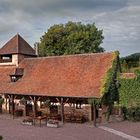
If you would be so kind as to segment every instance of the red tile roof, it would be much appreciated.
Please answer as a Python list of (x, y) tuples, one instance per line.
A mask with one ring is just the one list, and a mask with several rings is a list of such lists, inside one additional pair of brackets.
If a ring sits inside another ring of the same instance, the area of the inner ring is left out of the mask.
[(120, 77), (123, 78), (128, 79), (132, 79), (136, 77), (137, 76), (133, 73), (122, 73)]
[[(36, 58), (27, 58), (22, 61), (19, 66), (19, 68), (24, 68), (24, 73), (22, 78), (16, 82), (10, 83), (8, 82), (9, 85), (4, 89), (0, 90), (3, 93), (24, 94), (29, 95), (56, 96), (71, 97), (100, 97), (100, 90), (102, 83), (107, 71), (112, 67), (112, 63), (114, 58), (112, 53), (100, 53), (96, 54), (85, 54), (81, 55), (61, 56), (54, 57)], [(2, 83), (4, 78), (0, 79)]]
[(5, 90), (6, 88), (7, 90), (10, 85), (10, 78), (9, 74), (15, 69), (15, 66), (2, 66), (4, 67), (0, 66), (0, 93), (3, 93)]
[(22, 54), (29, 55), (33, 56), (31, 55), (35, 56), (35, 51), (22, 37), (18, 34), (16, 35), (5, 44), (0, 50), (0, 55), (11, 54)]

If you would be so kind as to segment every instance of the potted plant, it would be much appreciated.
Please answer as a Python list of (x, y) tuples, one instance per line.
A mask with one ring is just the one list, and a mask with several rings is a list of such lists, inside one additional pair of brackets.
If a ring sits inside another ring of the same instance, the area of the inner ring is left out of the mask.
[(4, 139), (3, 138), (0, 134), (0, 140)]

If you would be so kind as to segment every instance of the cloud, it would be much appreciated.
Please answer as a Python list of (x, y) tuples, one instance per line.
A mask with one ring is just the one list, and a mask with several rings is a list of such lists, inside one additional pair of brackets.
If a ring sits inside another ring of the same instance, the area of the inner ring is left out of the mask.
[(62, 15), (60, 14), (67, 16), (67, 15), (69, 11), (69, 15), (71, 10), (71, 13), (73, 10), (77, 11), (86, 10), (82, 12), (93, 10), (91, 11), (95, 11), (99, 9), (99, 11), (103, 10), (104, 11), (108, 10), (106, 11), (114, 10), (118, 9), (126, 5), (126, 0), (116, 0), (118, 1), (110, 0), (71, 0), (38, 0), (40, 1), (34, 0), (13, 0), (1, 0), (0, 9), (1, 9), (0, 11), (7, 13), (11, 12), (16, 9), (16, 11), (22, 13), (26, 15), (30, 15), (32, 17), (44, 16), (46, 15), (51, 16), (53, 15), (55, 17), (59, 15), (60, 16)]
[(102, 46), (107, 50), (113, 50), (120, 49), (122, 55), (126, 55), (129, 53), (136, 51), (140, 51), (139, 43), (140, 25), (139, 26), (140, 20), (140, 1), (136, 0), (77, 0), (38, 0), (40, 1), (34, 0), (4, 0), (0, 0), (0, 44), (4, 44), (2, 43), (5, 42), (16, 33), (19, 32), (29, 43), (33, 45), (35, 41), (39, 41), (39, 39), (48, 28), (54, 24), (64, 23), (69, 20), (76, 21), (81, 21), (85, 23), (90, 22), (95, 22), (97, 26), (101, 29), (103, 29), (105, 38)]
[(127, 4), (129, 5), (125, 7), (120, 10), (114, 12), (106, 15), (104, 15), (104, 17), (102, 20), (98, 21), (100, 25), (100, 27), (103, 27), (105, 36), (105, 38), (103, 46), (106, 47), (107, 50), (113, 50), (117, 49), (121, 51), (121, 55), (127, 55), (128, 53), (130, 54), (136, 52), (140, 52), (140, 45), (139, 47), (140, 40), (139, 42), (140, 26), (140, 5), (131, 5)]

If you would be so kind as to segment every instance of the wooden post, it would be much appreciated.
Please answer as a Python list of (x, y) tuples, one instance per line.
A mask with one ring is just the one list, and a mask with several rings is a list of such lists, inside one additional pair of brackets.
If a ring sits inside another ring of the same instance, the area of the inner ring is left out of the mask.
[(63, 125), (64, 123), (64, 105), (63, 98), (61, 98), (61, 119)]
[(25, 105), (24, 103), (25, 108), (24, 112), (24, 116), (27, 116), (27, 101), (25, 101)]
[(37, 103), (36, 99), (35, 95), (33, 99), (32, 96), (29, 96), (30, 98), (33, 102), (33, 123), (35, 126), (35, 122), (36, 112), (36, 101)]
[(93, 104), (91, 104), (91, 121), (95, 120), (94, 119), (94, 115)]
[(36, 116), (36, 99), (35, 95), (33, 101), (34, 104), (33, 109), (33, 114), (35, 118)]
[(6, 114), (7, 112), (7, 96), (5, 96), (6, 100), (5, 104)]
[(37, 103), (36, 99), (35, 95), (33, 99), (32, 96), (29, 96), (31, 100), (33, 103), (33, 111), (32, 109), (33, 113), (33, 117), (36, 117), (36, 101)]
[(14, 118), (14, 113), (15, 109), (14, 100), (14, 95), (11, 95), (11, 100), (12, 106), (12, 110), (13, 120)]
[(33, 102), (34, 105), (33, 106), (33, 124), (35, 125), (36, 112), (36, 97), (34, 95)]
[(96, 127), (96, 107), (95, 100), (93, 105), (94, 113), (94, 118), (93, 122), (95, 127)]
[(8, 112), (10, 115), (11, 112), (10, 107), (11, 103), (10, 105), (11, 102), (11, 98), (10, 95), (6, 96), (8, 97)]

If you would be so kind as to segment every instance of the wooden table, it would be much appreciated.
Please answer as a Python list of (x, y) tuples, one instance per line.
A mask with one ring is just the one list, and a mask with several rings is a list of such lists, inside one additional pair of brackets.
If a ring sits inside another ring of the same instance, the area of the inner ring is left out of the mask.
[(39, 124), (41, 128), (41, 121), (44, 120), (46, 121), (46, 125), (47, 123), (47, 116), (39, 116), (34, 119), (39, 120)]

